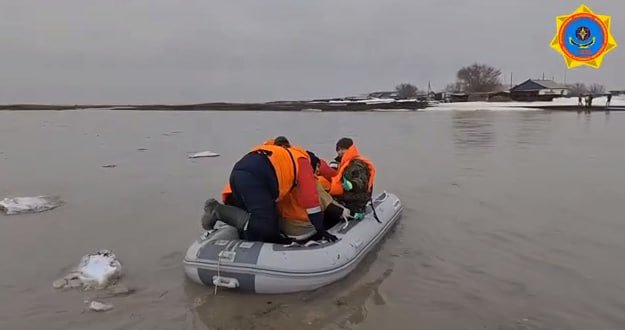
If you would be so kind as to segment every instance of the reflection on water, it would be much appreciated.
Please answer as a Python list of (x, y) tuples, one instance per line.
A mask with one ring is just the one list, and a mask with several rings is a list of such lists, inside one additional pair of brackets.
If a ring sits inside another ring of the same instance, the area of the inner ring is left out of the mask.
[[(371, 270), (372, 265), (380, 255), (380, 246), (377, 246), (364, 258), (361, 265), (347, 277), (323, 288), (310, 292), (290, 294), (265, 295), (235, 292), (220, 288), (215, 296), (213, 289), (185, 280), (184, 291), (188, 298), (189, 310), (196, 315), (198, 320), (208, 328), (238, 329), (295, 328), (304, 325), (314, 329), (322, 328), (329, 325), (338, 324), (343, 328), (360, 324), (367, 319), (367, 309), (365, 305), (370, 301), (377, 306), (382, 306), (387, 303), (379, 291), (379, 287), (393, 272), (392, 264), (388, 263), (385, 270), (381, 272)], [(383, 240), (392, 239), (395, 226)]]
[(461, 149), (487, 149), (494, 146), (496, 135), (495, 129), (491, 112), (483, 111), (476, 111), (474, 112), (455, 112), (452, 116), (452, 122), (454, 141), (456, 146)]
[(516, 137), (516, 143), (522, 147), (526, 145), (539, 145), (547, 143), (551, 137), (552, 127), (553, 126), (551, 114), (538, 111), (529, 111), (525, 112), (519, 112), (516, 114), (518, 117), (518, 125)]

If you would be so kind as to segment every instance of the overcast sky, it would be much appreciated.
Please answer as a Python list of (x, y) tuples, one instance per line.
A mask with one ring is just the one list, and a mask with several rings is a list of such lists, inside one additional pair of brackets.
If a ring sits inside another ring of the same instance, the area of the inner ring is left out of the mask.
[[(581, 1), (557, 0), (224, 0), (0, 0), (0, 103), (29, 102), (68, 103), (182, 103), (210, 101), (258, 101), (346, 96), (393, 88), (397, 83), (410, 82), (425, 90), (429, 80), (435, 90), (454, 80), (456, 71), (462, 66), (476, 61), (500, 67), (508, 83), (512, 71), (514, 83), (543, 76), (562, 82), (566, 70), (562, 57), (548, 46), (555, 32), (555, 16), (570, 13), (580, 5)], [(590, 0), (586, 2), (596, 13), (612, 15), (612, 30), (619, 46), (606, 56), (601, 69), (579, 68), (567, 72), (567, 81), (600, 82), (613, 89), (625, 89), (625, 0)]]

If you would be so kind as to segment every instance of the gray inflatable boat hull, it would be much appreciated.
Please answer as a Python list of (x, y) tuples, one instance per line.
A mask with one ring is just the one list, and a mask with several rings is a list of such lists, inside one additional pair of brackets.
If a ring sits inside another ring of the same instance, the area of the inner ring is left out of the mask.
[(352, 220), (347, 225), (343, 222), (328, 230), (341, 240), (331, 243), (323, 241), (320, 245), (302, 246), (288, 246), (268, 243), (244, 241), (239, 239), (236, 229), (230, 226), (223, 226), (218, 229), (206, 233), (189, 247), (184, 260), (184, 267), (187, 277), (197, 283), (209, 286), (216, 286), (250, 292), (269, 294), (289, 293), (314, 290), (332, 283), (348, 275), (380, 241), (402, 215), (403, 207), (398, 197), (385, 191), (372, 201), (381, 224), (375, 219), (370, 205), (363, 220)]

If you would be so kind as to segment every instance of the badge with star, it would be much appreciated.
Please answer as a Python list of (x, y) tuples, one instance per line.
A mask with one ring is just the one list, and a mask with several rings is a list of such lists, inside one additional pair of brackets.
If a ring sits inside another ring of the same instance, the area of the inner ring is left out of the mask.
[(569, 15), (560, 16), (556, 17), (557, 32), (551, 43), (551, 47), (559, 53), (563, 55), (566, 64), (569, 69), (581, 66), (588, 66), (599, 69), (605, 55), (618, 46), (610, 31), (611, 17), (606, 15), (600, 15), (596, 14), (587, 6), (582, 4), (578, 9)]

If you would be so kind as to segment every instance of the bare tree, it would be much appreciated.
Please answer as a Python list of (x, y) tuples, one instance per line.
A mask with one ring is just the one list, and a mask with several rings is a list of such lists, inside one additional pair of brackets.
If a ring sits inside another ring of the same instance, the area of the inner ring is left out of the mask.
[(499, 89), (501, 86), (500, 78), (501, 74), (500, 70), (490, 66), (482, 64), (475, 63), (469, 66), (461, 68), (457, 73), (457, 83), (464, 87), (464, 92), (490, 92)]
[(589, 86), (588, 91), (590, 94), (594, 95), (598, 95), (605, 94), (605, 88), (603, 85), (597, 84), (593, 84)]
[(580, 96), (588, 93), (588, 89), (586, 85), (582, 83), (575, 83), (568, 86), (570, 93), (570, 95), (575, 96)]
[(415, 86), (411, 84), (407, 83), (403, 83), (397, 86), (396, 85), (396, 90), (400, 99), (407, 99), (414, 98), (416, 97), (418, 92), (418, 88)]

